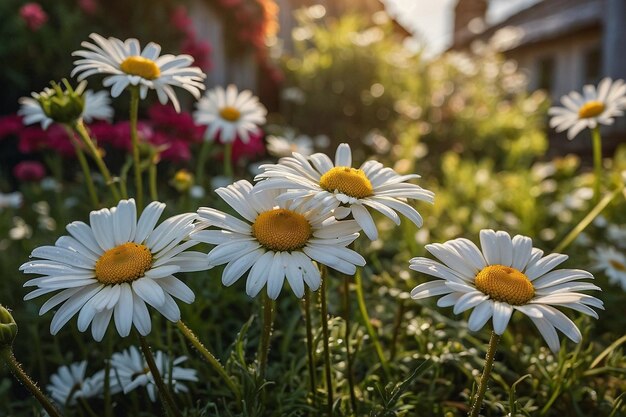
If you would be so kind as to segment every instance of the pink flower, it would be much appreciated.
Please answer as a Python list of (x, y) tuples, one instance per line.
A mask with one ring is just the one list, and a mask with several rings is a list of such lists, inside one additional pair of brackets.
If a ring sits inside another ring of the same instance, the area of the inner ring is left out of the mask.
[(31, 182), (40, 181), (45, 175), (45, 168), (40, 162), (36, 161), (22, 161), (15, 166), (13, 170), (13, 175), (19, 180), (25, 182)]
[(183, 33), (190, 35), (194, 35), (194, 29), (192, 20), (189, 16), (187, 9), (184, 5), (180, 5), (175, 8), (171, 14), (170, 19), (170, 23), (178, 30)]
[(91, 16), (95, 14), (98, 11), (99, 5), (97, 0), (78, 0), (78, 5), (81, 10), (87, 15)]
[(207, 71), (211, 69), (212, 65), (210, 57), (212, 50), (211, 44), (206, 41), (199, 40), (194, 36), (188, 36), (183, 42), (181, 46), (181, 52), (185, 54), (191, 55), (194, 59), (195, 64), (203, 70)]
[(67, 135), (67, 133), (61, 125), (53, 124), (45, 131), (38, 126), (32, 126), (22, 129), (18, 137), (18, 150), (22, 153), (26, 154), (36, 152), (48, 150), (53, 150), (68, 158), (75, 154), (74, 148)]
[(39, 4), (35, 2), (31, 2), (23, 5), (19, 10), (19, 14), (26, 24), (28, 28), (32, 31), (36, 31), (40, 29), (48, 20), (48, 16)]
[[(246, 144), (237, 137), (233, 143), (232, 152), (232, 162), (238, 162), (245, 160), (255, 159), (265, 154), (265, 146), (263, 140), (263, 132), (259, 129), (258, 131), (250, 133), (249, 141)], [(221, 143), (218, 135), (217, 141)]]
[[(130, 132), (130, 123), (126, 121), (113, 124), (104, 122), (92, 123), (89, 127), (92, 137), (95, 138), (99, 146), (106, 145), (129, 152), (132, 150), (132, 144)], [(149, 123), (140, 120), (137, 125), (138, 134), (140, 142), (149, 142), (153, 134), (153, 130)]]
[(22, 117), (15, 114), (13, 115), (9, 115), (0, 117), (0, 140), (10, 135), (14, 135), (18, 133), (22, 128)]
[(202, 141), (204, 130), (204, 126), (198, 126), (194, 123), (192, 115), (186, 112), (176, 113), (172, 107), (159, 104), (155, 104), (148, 111), (149, 118), (155, 130), (167, 133), (181, 140), (191, 143), (197, 143)]

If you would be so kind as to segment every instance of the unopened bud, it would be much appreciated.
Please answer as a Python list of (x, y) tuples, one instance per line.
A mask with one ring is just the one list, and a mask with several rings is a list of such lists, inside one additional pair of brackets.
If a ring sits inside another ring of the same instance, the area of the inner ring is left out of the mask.
[(9, 347), (12, 345), (15, 338), (17, 334), (18, 329), (17, 325), (10, 312), (4, 307), (0, 305), (0, 348)]
[(81, 117), (83, 113), (85, 105), (85, 101), (83, 93), (86, 86), (86, 82), (79, 83), (81, 84), (74, 90), (67, 80), (63, 78), (62, 83), (65, 87), (65, 91), (61, 85), (55, 82), (51, 82), (52, 88), (46, 88), (42, 93), (32, 95), (39, 102), (42, 109), (47, 116), (56, 122), (65, 124), (69, 124), (73, 123)]
[(180, 169), (182, 170), (178, 170), (171, 181), (171, 185), (178, 191), (182, 193), (187, 191), (193, 186), (194, 182), (194, 176), (188, 171), (184, 169)]

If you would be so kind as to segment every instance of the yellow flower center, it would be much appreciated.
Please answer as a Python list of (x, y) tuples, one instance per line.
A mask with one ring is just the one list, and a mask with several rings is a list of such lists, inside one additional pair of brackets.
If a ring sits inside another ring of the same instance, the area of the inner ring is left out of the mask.
[(578, 114), (580, 118), (590, 118), (595, 117), (601, 114), (605, 110), (605, 106), (602, 102), (596, 101), (589, 101), (582, 105), (579, 110)]
[(139, 56), (130, 56), (123, 61), (120, 65), (120, 69), (124, 72), (130, 75), (136, 75), (148, 80), (153, 80), (159, 77), (161, 73), (157, 64), (152, 60)]
[(616, 260), (609, 260), (609, 264), (615, 269), (621, 271), (626, 271), (626, 265)]
[(275, 209), (259, 214), (252, 226), (252, 235), (266, 248), (273, 251), (291, 251), (301, 249), (312, 236), (312, 229), (310, 224), (306, 218), (302, 215), (286, 209)]
[(241, 114), (239, 110), (234, 107), (230, 106), (225, 106), (227, 107), (223, 107), (220, 111), (220, 114), (221, 118), (228, 121), (233, 122), (238, 121), (241, 116)]
[(95, 274), (97, 279), (100, 283), (112, 285), (127, 282), (131, 282), (144, 276), (145, 272), (152, 266), (152, 255), (149, 249), (144, 245), (129, 242), (115, 247), (106, 251), (97, 261), (95, 267)]
[(521, 305), (525, 304), (533, 298), (535, 294), (533, 285), (525, 274), (514, 268), (501, 265), (491, 265), (482, 269), (475, 278), (475, 282), (476, 288), (485, 294), (489, 295), (492, 299), (514, 305)]
[(330, 192), (337, 191), (354, 198), (364, 198), (373, 195), (373, 188), (371, 183), (365, 174), (362, 170), (353, 168), (352, 167), (334, 167), (323, 175), (320, 180), (320, 187)]

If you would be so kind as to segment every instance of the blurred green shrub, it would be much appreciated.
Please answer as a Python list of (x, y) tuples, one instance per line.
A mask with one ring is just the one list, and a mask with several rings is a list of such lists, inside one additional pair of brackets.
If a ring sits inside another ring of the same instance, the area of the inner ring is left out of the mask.
[[(543, 92), (526, 93), (526, 80), (514, 63), (486, 49), (472, 55), (453, 52), (428, 60), (404, 47), (392, 23), (374, 18), (379, 24), (371, 23), (357, 16), (348, 16), (335, 21), (316, 20), (307, 9), (298, 14), (300, 26), (293, 31), (294, 53), (283, 60), (287, 86), (283, 95), (282, 113), (286, 123), (308, 134), (326, 134), (338, 142), (347, 141), (354, 145), (364, 142), (380, 153), (388, 152), (391, 144), (401, 144), (404, 150), (391, 156), (425, 150), (416, 146), (421, 140), (431, 154), (439, 155), (450, 150), (472, 159), (491, 158), (498, 168), (529, 165), (532, 160), (546, 151), (547, 143), (544, 132), (547, 101)], [(429, 171), (440, 172), (440, 166), (428, 166)]]

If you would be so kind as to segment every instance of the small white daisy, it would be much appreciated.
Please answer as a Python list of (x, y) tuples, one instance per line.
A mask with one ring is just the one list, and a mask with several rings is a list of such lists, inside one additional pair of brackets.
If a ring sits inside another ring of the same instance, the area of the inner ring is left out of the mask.
[(261, 190), (282, 188), (288, 190), (280, 196), (281, 201), (294, 200), (302, 202), (305, 208), (324, 207), (333, 210), (336, 218), (344, 218), (351, 213), (370, 240), (377, 240), (378, 232), (368, 208), (378, 211), (400, 225), (400, 218), (396, 212), (400, 212), (420, 228), (423, 223), (421, 215), (406, 202), (409, 198), (433, 203), (434, 193), (419, 186), (406, 181), (420, 177), (417, 175), (399, 175), (393, 169), (384, 167), (381, 163), (371, 160), (364, 163), (358, 168), (352, 168), (352, 156), (350, 146), (344, 143), (337, 148), (334, 163), (327, 155), (320, 153), (313, 154), (308, 159), (298, 153), (294, 153), (292, 157), (282, 158), (278, 164), (263, 165), (264, 172), (256, 176), (255, 180), (264, 180), (257, 184), (256, 189)]
[(98, 397), (103, 393), (105, 372), (102, 370), (90, 377), (86, 377), (87, 361), (82, 361), (66, 366), (61, 366), (56, 373), (51, 376), (51, 383), (47, 386), (47, 390), (54, 401), (61, 406), (72, 405), (76, 404), (78, 398), (88, 399)]
[(438, 307), (454, 306), (455, 315), (474, 308), (469, 318), (468, 326), (471, 331), (478, 331), (492, 318), (494, 332), (500, 336), (505, 330), (514, 310), (525, 313), (536, 326), (553, 352), (558, 352), (560, 344), (556, 328), (577, 344), (582, 338), (580, 331), (571, 320), (554, 306), (567, 307), (596, 318), (597, 314), (591, 307), (603, 309), (602, 300), (576, 291), (601, 290), (591, 283), (576, 281), (580, 279), (593, 279), (593, 275), (586, 271), (574, 269), (552, 270), (569, 257), (562, 254), (543, 255), (543, 251), (532, 247), (532, 240), (528, 237), (517, 235), (512, 238), (504, 231), (482, 230), (480, 236), (482, 251), (471, 241), (461, 238), (438, 244), (426, 245), (426, 249), (444, 263), (421, 257), (411, 259), (409, 268), (440, 279), (424, 283), (414, 288), (411, 293), (412, 298), (417, 299), (443, 295), (437, 302)]
[(613, 124), (615, 117), (624, 115), (622, 110), (626, 107), (626, 83), (622, 80), (613, 81), (609, 78), (604, 78), (599, 84), (597, 88), (592, 85), (584, 85), (582, 95), (574, 90), (560, 99), (564, 107), (551, 107), (548, 114), (552, 116), (549, 123), (551, 128), (556, 128), (557, 132), (568, 130), (567, 137), (571, 140), (585, 128), (594, 129), (598, 124), (609, 125)]
[(610, 241), (617, 246), (621, 248), (626, 248), (626, 227), (621, 226), (614, 224), (610, 224), (607, 229), (607, 236)]
[(626, 291), (626, 256), (612, 247), (600, 247), (595, 251), (591, 251), (590, 256), (595, 262), (591, 269), (603, 271), (609, 279), (609, 283), (620, 285)]
[[(114, 114), (109, 95), (106, 91), (93, 92), (92, 90), (85, 90), (87, 82), (81, 82), (73, 92), (84, 99), (84, 107), (80, 116), (85, 122), (89, 123), (95, 120), (111, 120)], [(18, 110), (18, 115), (22, 116), (24, 125), (29, 125), (39, 123), (45, 131), (55, 120), (47, 115), (41, 104), (41, 100), (46, 100), (57, 94), (53, 88), (46, 88), (40, 93), (33, 92), (30, 97), (22, 97), (18, 101), (22, 107)]]
[(150, 41), (142, 50), (137, 39), (132, 38), (125, 41), (112, 37), (107, 39), (93, 32), (90, 36), (94, 43), (84, 41), (80, 45), (88, 50), (73, 51), (72, 55), (82, 58), (74, 61), (75, 67), (70, 75), (79, 74), (77, 79), (82, 80), (92, 75), (99, 74), (107, 75), (103, 82), (104, 86), (111, 87), (111, 95), (116, 98), (129, 86), (139, 86), (140, 98), (145, 99), (149, 89), (155, 89), (160, 103), (165, 104), (170, 100), (178, 113), (180, 109), (180, 105), (173, 87), (179, 87), (185, 89), (198, 99), (205, 87), (203, 81), (206, 76), (198, 67), (192, 66), (193, 58), (188, 55), (174, 55), (168, 54), (160, 56), (161, 46)]
[(0, 193), (0, 211), (5, 208), (11, 208), (15, 209), (20, 207), (23, 202), (23, 195), (19, 192), (14, 192), (10, 193)]
[[(137, 348), (132, 345), (130, 348), (118, 353), (113, 354), (111, 360), (111, 376), (113, 383), (117, 384), (123, 391), (126, 394), (139, 387), (145, 386), (152, 401), (156, 401), (157, 395), (157, 388), (152, 374), (147, 364)], [(155, 362), (160, 374), (164, 381), (172, 382), (171, 389), (176, 393), (189, 391), (184, 382), (198, 382), (197, 370), (180, 367), (179, 365), (188, 359), (183, 356), (179, 357), (171, 361), (169, 356), (165, 353), (161, 351), (157, 351), (155, 355)]]
[(282, 136), (275, 136), (271, 135), (267, 137), (267, 150), (269, 154), (278, 157), (284, 157), (291, 156), (294, 151), (305, 156), (310, 156), (314, 151), (314, 143), (312, 138), (307, 135), (296, 135), (294, 131), (289, 130)]
[(227, 264), (223, 272), (222, 281), (224, 285), (230, 286), (249, 270), (246, 286), (246, 293), (254, 298), (267, 283), (267, 295), (272, 299), (277, 299), (286, 278), (293, 292), (300, 299), (304, 294), (304, 283), (314, 291), (320, 287), (320, 273), (311, 260), (313, 260), (347, 274), (354, 274), (357, 266), (365, 266), (365, 258), (346, 247), (358, 237), (358, 225), (353, 221), (338, 221), (328, 212), (304, 210), (300, 207), (294, 207), (288, 202), (276, 202), (280, 190), (271, 190), (255, 193), (249, 181), (241, 180), (225, 188), (216, 189), (216, 193), (246, 220), (242, 220), (212, 208), (202, 207), (198, 210), (201, 225), (218, 228), (214, 230), (203, 230), (192, 233), (192, 238), (217, 246), (208, 253), (208, 260), (211, 265)]
[(249, 90), (238, 92), (236, 85), (229, 85), (226, 90), (219, 86), (206, 92), (196, 105), (197, 109), (193, 114), (195, 122), (200, 125), (206, 125), (205, 140), (212, 141), (218, 137), (222, 143), (233, 142), (237, 137), (246, 144), (249, 140), (250, 134), (259, 131), (259, 126), (265, 123), (267, 111), (256, 96)]
[(195, 213), (182, 214), (169, 218), (154, 228), (165, 207), (163, 203), (153, 202), (147, 206), (138, 221), (134, 199), (120, 201), (117, 207), (90, 212), (90, 225), (77, 221), (70, 224), (66, 228), (71, 236), (63, 236), (56, 241), (55, 245), (36, 248), (31, 256), (39, 259), (24, 263), (20, 268), (24, 273), (45, 275), (25, 282), (24, 287), (33, 286), (39, 287), (23, 298), (27, 300), (56, 291), (61, 291), (45, 302), (40, 310), (40, 316), (63, 303), (53, 317), (50, 328), (52, 334), (56, 334), (78, 311), (78, 330), (85, 331), (90, 324), (94, 340), (101, 341), (113, 315), (118, 334), (123, 337), (128, 336), (133, 324), (142, 336), (151, 332), (151, 320), (146, 303), (152, 306), (168, 319), (176, 323), (180, 318), (180, 311), (173, 297), (187, 303), (194, 302), (194, 292), (172, 274), (179, 272), (196, 271), (208, 269), (205, 253), (187, 251), (199, 242), (187, 239), (194, 227)]

